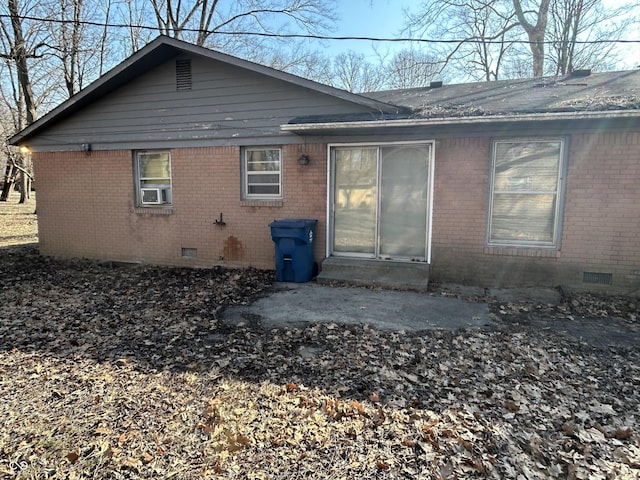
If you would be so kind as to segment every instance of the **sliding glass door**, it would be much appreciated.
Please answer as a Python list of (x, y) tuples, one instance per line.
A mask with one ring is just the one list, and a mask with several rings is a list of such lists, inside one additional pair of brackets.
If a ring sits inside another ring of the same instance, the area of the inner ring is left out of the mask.
[(425, 261), (427, 257), (428, 224), (430, 204), (430, 170), (431, 144), (411, 144), (405, 145), (333, 147), (331, 152), (332, 166), (332, 253), (336, 255), (388, 259)]

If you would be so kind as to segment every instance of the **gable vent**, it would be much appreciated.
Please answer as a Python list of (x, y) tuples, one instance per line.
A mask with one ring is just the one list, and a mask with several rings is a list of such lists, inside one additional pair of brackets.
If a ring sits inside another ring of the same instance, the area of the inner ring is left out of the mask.
[(588, 272), (583, 272), (583, 283), (597, 284), (604, 285), (612, 285), (612, 273)]
[(191, 90), (192, 86), (192, 79), (191, 62), (190, 58), (185, 60), (176, 60), (176, 90), (181, 91), (187, 90)]

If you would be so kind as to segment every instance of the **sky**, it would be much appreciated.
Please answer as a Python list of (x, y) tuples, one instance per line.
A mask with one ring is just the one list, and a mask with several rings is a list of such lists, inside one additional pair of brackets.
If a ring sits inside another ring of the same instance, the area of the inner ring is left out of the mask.
[[(391, 38), (398, 35), (403, 26), (404, 21), (403, 8), (415, 7), (421, 3), (417, 0), (337, 0), (339, 18), (334, 35), (341, 36), (359, 36)], [(333, 40), (326, 43), (328, 49), (334, 55), (345, 51), (352, 50), (365, 54), (369, 61), (375, 61), (379, 54), (389, 53), (410, 46), (406, 43), (394, 42), (382, 42)], [(625, 68), (634, 68), (640, 65), (640, 43), (625, 45)], [(630, 0), (603, 0), (605, 6), (614, 6)], [(631, 39), (640, 40), (640, 24), (637, 31)]]
[[(340, 17), (335, 34), (339, 36), (358, 36), (392, 38), (398, 35), (403, 25), (404, 20), (403, 13), (403, 7), (417, 4), (416, 0), (339, 0), (338, 5), (338, 13)], [(333, 52), (339, 53), (345, 51), (352, 50), (363, 53), (371, 60), (376, 59), (376, 50), (382, 53), (392, 50), (398, 50), (408, 45), (396, 42), (342, 41), (329, 41), (328, 48)]]

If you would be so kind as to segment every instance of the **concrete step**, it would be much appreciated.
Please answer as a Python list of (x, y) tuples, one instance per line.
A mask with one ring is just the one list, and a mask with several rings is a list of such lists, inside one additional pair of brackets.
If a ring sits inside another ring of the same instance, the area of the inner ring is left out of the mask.
[(342, 282), (355, 285), (376, 286), (408, 290), (426, 291), (428, 287), (429, 273), (429, 264), (420, 262), (402, 262), (379, 260), (346, 258), (340, 257), (329, 257), (322, 262), (321, 269), (316, 281), (320, 283)]

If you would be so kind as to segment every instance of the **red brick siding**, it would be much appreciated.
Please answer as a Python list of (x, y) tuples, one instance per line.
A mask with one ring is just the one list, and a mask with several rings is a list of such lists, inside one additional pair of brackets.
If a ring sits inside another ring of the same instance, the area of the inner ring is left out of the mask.
[[(39, 226), (42, 253), (57, 256), (77, 256), (118, 261), (200, 266), (220, 264), (274, 268), (274, 248), (268, 224), (275, 219), (289, 217), (314, 218), (319, 220), (316, 236), (315, 255), (319, 261), (324, 255), (325, 235), (326, 147), (322, 145), (283, 147), (283, 200), (277, 202), (241, 201), (241, 150), (237, 147), (172, 149), (173, 206), (171, 215), (164, 209), (135, 207), (132, 152), (128, 151), (77, 153), (51, 153), (33, 155), (38, 180)], [(197, 248), (197, 258), (182, 258), (182, 248)], [(297, 159), (302, 152), (311, 156), (311, 163), (305, 166), (298, 165)], [(218, 226), (213, 223), (221, 213), (226, 226)]]
[[(44, 254), (176, 265), (208, 266), (217, 264), (274, 268), (274, 248), (268, 224), (275, 219), (293, 217), (319, 219), (314, 254), (319, 262), (325, 254), (327, 146), (323, 144), (283, 146), (283, 200), (275, 202), (242, 201), (240, 147), (172, 149), (173, 203), (172, 214), (163, 214), (155, 209), (135, 209), (131, 151), (43, 153), (33, 155), (37, 182), (41, 249)], [(485, 243), (491, 140), (485, 137), (437, 140), (435, 150), (435, 177), (432, 234), (431, 279), (437, 282), (454, 282), (496, 287), (567, 284), (572, 287), (638, 293), (640, 287), (640, 132), (629, 133), (575, 134), (568, 139), (568, 163), (560, 250), (486, 247)], [(584, 271), (612, 273), (614, 282), (610, 288), (582, 284)], [(181, 248), (197, 248), (197, 258), (182, 258)], [(309, 166), (299, 166), (296, 160), (302, 152), (312, 157)], [(226, 227), (212, 224), (222, 214)]]
[[(441, 140), (436, 148), (435, 163), (432, 280), (505, 287), (535, 285), (553, 286), (561, 284), (588, 289), (596, 288), (633, 293), (640, 292), (640, 275), (631, 273), (640, 271), (640, 132), (622, 134), (612, 133), (572, 135), (567, 144), (569, 148), (561, 243), (560, 251), (522, 248), (486, 248), (485, 243), (489, 174), (490, 138)], [(582, 277), (584, 271), (613, 273), (614, 284), (610, 287), (599, 287), (583, 284)]]
[(574, 135), (571, 140), (568, 174), (561, 263), (581, 265), (584, 271), (606, 272), (614, 274), (614, 286), (627, 282), (629, 288), (640, 289), (640, 276), (631, 273), (640, 269), (640, 132), (622, 134), (618, 133), (591, 135)]
[(489, 144), (486, 139), (475, 138), (471, 139), (449, 139), (438, 141), (435, 147), (433, 225), (433, 242), (434, 256), (437, 256), (439, 247), (454, 249), (462, 254), (481, 253), (484, 241), (485, 218), (487, 194), (488, 169), (489, 165), (488, 158)]

